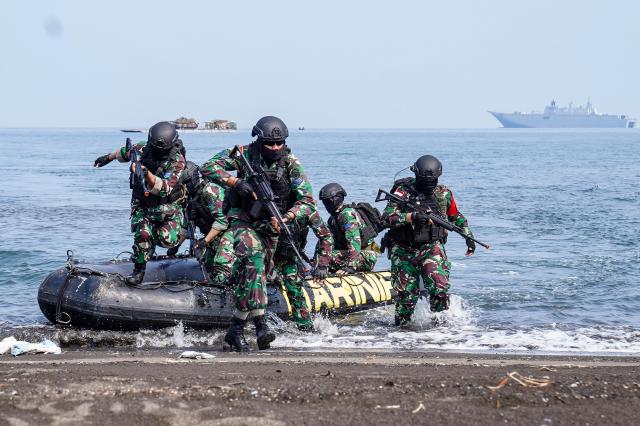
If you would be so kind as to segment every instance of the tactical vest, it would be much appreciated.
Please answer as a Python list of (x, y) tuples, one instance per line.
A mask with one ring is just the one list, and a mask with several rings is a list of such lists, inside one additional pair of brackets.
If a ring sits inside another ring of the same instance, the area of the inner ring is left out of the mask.
[[(389, 231), (389, 237), (393, 242), (402, 243), (410, 245), (417, 245), (425, 243), (430, 243), (438, 241), (445, 242), (447, 237), (447, 232), (445, 228), (435, 224), (415, 225), (408, 224), (397, 228), (394, 228)], [(446, 199), (442, 196), (436, 196), (435, 192), (439, 192), (438, 186), (432, 195), (426, 196), (417, 191), (412, 181), (408, 182), (397, 181), (392, 190), (393, 191), (402, 183), (403, 189), (407, 189), (409, 198), (412, 202), (421, 206), (431, 209), (432, 213), (437, 214), (446, 218)]]
[[(288, 174), (289, 164), (288, 160), (290, 151), (286, 147), (286, 153), (278, 160), (275, 168), (266, 170), (262, 166), (262, 157), (258, 144), (250, 144), (250, 161), (254, 169), (259, 168), (263, 169), (268, 180), (275, 197), (275, 202), (279, 211), (283, 214), (288, 210), (289, 204), (293, 205), (292, 200), (294, 195), (291, 189), (291, 180), (297, 178)], [(269, 219), (269, 215), (268, 210), (264, 207), (260, 201), (249, 201), (240, 199), (232, 188), (231, 194), (229, 196), (229, 203), (231, 207), (238, 207), (248, 214), (252, 220)], [(239, 173), (238, 178), (245, 178), (244, 173)]]
[[(299, 252), (303, 252), (306, 245), (309, 231), (309, 226), (299, 226), (296, 221), (296, 225), (288, 224), (293, 237), (293, 240)], [(284, 237), (279, 237), (278, 243), (275, 254), (275, 258), (286, 259), (295, 259), (296, 255), (290, 243), (286, 241)]]
[[(186, 189), (183, 184), (179, 182), (168, 196), (161, 197), (161, 196), (149, 193), (146, 197), (144, 194), (144, 190), (141, 183), (136, 179), (131, 179), (134, 183), (132, 187), (132, 197), (138, 200), (141, 206), (146, 209), (161, 206), (159, 205), (170, 204), (186, 197)], [(146, 145), (142, 150), (141, 161), (142, 165), (148, 169), (152, 173), (157, 176), (163, 176), (165, 172), (164, 166), (168, 161), (168, 159), (173, 159), (179, 152), (179, 146), (174, 146), (169, 153), (165, 160), (157, 160), (153, 158), (150, 146)]]
[[(303, 253), (306, 245), (309, 231), (309, 227), (308, 222), (303, 225), (300, 224), (300, 221), (296, 221), (287, 224), (292, 234), (296, 247), (300, 253)], [(284, 237), (281, 236), (278, 241), (278, 244), (276, 248), (275, 255), (277, 258), (286, 259), (293, 259), (296, 255), (290, 243), (286, 241)], [(292, 207), (295, 203), (294, 197), (289, 197), (285, 211)]]

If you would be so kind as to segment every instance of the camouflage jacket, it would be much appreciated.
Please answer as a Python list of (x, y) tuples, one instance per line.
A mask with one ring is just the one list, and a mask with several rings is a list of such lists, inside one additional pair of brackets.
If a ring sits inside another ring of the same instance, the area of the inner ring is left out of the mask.
[[(315, 203), (312, 194), (312, 188), (309, 182), (302, 166), (298, 160), (293, 154), (289, 152), (286, 157), (287, 171), (287, 178), (290, 182), (289, 186), (294, 197), (295, 201), (292, 207), (288, 209), (288, 213), (293, 214), (294, 220), (298, 220), (306, 216), (310, 216), (315, 209)], [(200, 171), (204, 179), (215, 183), (227, 188), (229, 179), (231, 175), (228, 171), (241, 170), (241, 166), (237, 160), (230, 157), (232, 147), (222, 151), (203, 164)], [(265, 172), (275, 170), (278, 163), (276, 162), (269, 165), (263, 160), (261, 165)], [(243, 155), (251, 162), (251, 152), (250, 145), (246, 145), (242, 147)], [(239, 215), (240, 211), (233, 207), (228, 213), (228, 216), (233, 217)], [(242, 177), (240, 171), (237, 177)]]
[[(465, 235), (469, 236), (473, 236), (466, 219), (458, 209), (456, 202), (450, 189), (443, 185), (437, 185), (434, 191), (435, 198), (438, 205), (438, 212), (441, 216), (446, 218), (455, 225), (463, 229)], [(401, 210), (399, 206), (392, 201), (389, 201), (383, 213), (383, 221), (391, 228), (395, 228), (409, 224), (406, 219), (408, 210)], [(396, 195), (406, 199), (416, 193), (415, 186), (415, 178), (407, 178), (396, 182), (397, 184), (392, 192)]]
[(340, 265), (358, 269), (362, 260), (360, 255), (361, 251), (371, 243), (371, 241), (362, 241), (361, 230), (365, 225), (363, 220), (355, 208), (348, 206), (342, 206), (330, 219), (330, 228), (334, 237), (336, 250), (333, 251), (333, 258)]
[(318, 212), (316, 208), (306, 219), (308, 225), (314, 233), (318, 240), (315, 250), (315, 254), (314, 255), (318, 262), (318, 265), (323, 266), (329, 266), (331, 259), (331, 253), (333, 248), (334, 242), (332, 234), (327, 225)]
[[(185, 159), (179, 151), (176, 151), (175, 156), (162, 163), (160, 168), (163, 172), (161, 176), (157, 176), (154, 185), (149, 192), (160, 197), (166, 197), (170, 195), (172, 191), (178, 187), (184, 169), (186, 165)], [(129, 154), (123, 145), (116, 153), (116, 159), (120, 162), (130, 162)], [(132, 146), (138, 153), (138, 157), (142, 158), (147, 141), (142, 141)]]

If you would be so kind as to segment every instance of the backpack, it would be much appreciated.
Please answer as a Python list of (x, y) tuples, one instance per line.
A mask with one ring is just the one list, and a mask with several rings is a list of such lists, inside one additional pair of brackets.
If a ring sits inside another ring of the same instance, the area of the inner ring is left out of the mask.
[(385, 228), (381, 218), (381, 215), (378, 209), (374, 207), (369, 203), (365, 202), (360, 202), (358, 203), (352, 203), (350, 207), (354, 208), (360, 215), (366, 225), (361, 231), (363, 242), (363, 244), (372, 240)]

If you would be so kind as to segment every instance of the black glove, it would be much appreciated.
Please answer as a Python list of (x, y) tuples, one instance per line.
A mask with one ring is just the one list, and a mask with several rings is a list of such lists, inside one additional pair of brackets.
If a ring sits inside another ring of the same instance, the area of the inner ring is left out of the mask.
[(429, 218), (426, 213), (420, 212), (413, 212), (411, 217), (412, 223), (413, 223), (417, 225), (423, 226), (427, 224), (429, 220)]
[(194, 245), (194, 250), (197, 251), (203, 251), (206, 249), (207, 245), (205, 238), (201, 238), (196, 241)]
[(94, 161), (94, 167), (102, 167), (111, 162), (112, 160), (109, 158), (110, 154), (106, 154), (99, 157)]
[(467, 251), (467, 255), (470, 255), (474, 253), (476, 249), (476, 245), (474, 241), (468, 238), (466, 239)]
[(237, 192), (240, 197), (245, 198), (252, 197), (252, 194), (254, 191), (253, 187), (246, 181), (242, 179), (239, 179), (234, 186)]
[(317, 266), (314, 271), (313, 273), (313, 277), (320, 280), (327, 278), (328, 274), (328, 267), (326, 266)]

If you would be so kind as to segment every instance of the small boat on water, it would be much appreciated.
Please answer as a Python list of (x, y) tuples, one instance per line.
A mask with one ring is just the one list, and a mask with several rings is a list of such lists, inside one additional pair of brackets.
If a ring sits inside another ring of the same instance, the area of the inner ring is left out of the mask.
[[(45, 278), (38, 291), (38, 300), (41, 311), (54, 324), (96, 329), (125, 330), (154, 329), (174, 326), (180, 321), (187, 327), (202, 329), (228, 326), (232, 317), (234, 308), (233, 291), (227, 287), (208, 286), (201, 267), (196, 258), (189, 256), (168, 257), (160, 256), (148, 262), (144, 280), (139, 286), (129, 286), (123, 278), (132, 272), (133, 264), (128, 260), (117, 260), (95, 263), (77, 262), (69, 252), (67, 265), (54, 271)], [(392, 301), (396, 294), (392, 287), (388, 270), (328, 278), (319, 283), (309, 279), (304, 282), (303, 293), (312, 312), (333, 315), (341, 315), (385, 305)], [(286, 319), (291, 315), (291, 305), (281, 284), (269, 283), (268, 288), (268, 311)]]

